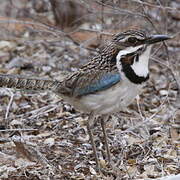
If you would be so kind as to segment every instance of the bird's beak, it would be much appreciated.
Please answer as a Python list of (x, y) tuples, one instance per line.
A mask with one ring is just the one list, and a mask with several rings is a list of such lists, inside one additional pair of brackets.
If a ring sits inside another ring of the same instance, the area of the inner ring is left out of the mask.
[(173, 38), (167, 35), (151, 35), (150, 37), (145, 40), (145, 43), (149, 45), (152, 44), (160, 42), (166, 40)]

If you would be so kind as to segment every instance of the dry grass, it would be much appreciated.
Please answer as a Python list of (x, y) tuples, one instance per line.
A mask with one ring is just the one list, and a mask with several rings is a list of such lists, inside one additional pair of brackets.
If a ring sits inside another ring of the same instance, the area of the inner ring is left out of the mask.
[[(50, 92), (24, 92), (7, 89), (0, 89), (0, 179), (7, 179), (113, 179), (154, 179), (168, 175), (180, 173), (180, 138), (179, 134), (180, 128), (180, 60), (179, 56), (180, 48), (180, 37), (179, 33), (180, 25), (180, 11), (178, 1), (154, 1), (138, 1), (134, 0), (128, 1), (104, 1), (92, 1), (88, 0), (78, 1), (84, 9), (81, 18), (71, 23), (65, 23), (69, 27), (58, 28), (58, 24), (53, 17), (56, 9), (51, 9), (50, 2), (45, 4), (43, 0), (38, 5), (32, 0), (21, 3), (17, 0), (16, 4), (11, 1), (3, 2), (0, 15), (5, 16), (0, 18), (1, 33), (0, 50), (1, 63), (0, 68), (0, 73), (11, 73), (58, 79), (62, 78), (66, 71), (74, 71), (80, 66), (88, 61), (88, 57), (96, 54), (100, 45), (113, 33), (127, 29), (132, 26), (145, 28), (152, 33), (165, 33), (175, 36), (172, 40), (154, 47), (151, 59), (151, 76), (140, 97), (126, 111), (115, 114), (107, 124), (107, 130), (113, 162), (115, 167), (113, 171), (108, 170), (101, 174), (97, 174), (95, 170), (95, 163), (85, 124), (87, 116), (78, 112), (72, 107), (61, 99)], [(105, 156), (102, 133), (98, 121), (94, 128), (94, 134), (102, 166), (107, 170), (106, 162), (103, 160)], [(3, 7), (10, 7), (8, 14)], [(57, 7), (56, 14), (62, 7)]]

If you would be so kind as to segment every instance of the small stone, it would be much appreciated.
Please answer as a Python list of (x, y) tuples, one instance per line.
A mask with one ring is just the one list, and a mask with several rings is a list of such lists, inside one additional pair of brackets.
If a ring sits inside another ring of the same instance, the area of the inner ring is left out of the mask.
[(168, 91), (166, 90), (160, 90), (159, 92), (161, 96), (165, 96), (168, 95)]
[(8, 51), (13, 49), (15, 47), (15, 43), (7, 41), (0, 41), (0, 50)]
[(11, 60), (6, 66), (6, 68), (10, 69), (14, 68), (18, 68), (23, 67), (25, 63), (28, 63), (28, 59), (23, 58), (19, 57), (16, 57), (12, 59)]
[(50, 72), (52, 68), (49, 66), (43, 66), (42, 69), (44, 72)]
[(33, 166), (37, 163), (32, 162), (28, 160), (22, 159), (24, 158), (20, 158), (15, 161), (15, 166), (20, 168), (23, 167)]
[(90, 173), (93, 175), (96, 175), (97, 174), (95, 170), (93, 170), (95, 169), (90, 166), (89, 171), (90, 169)]
[(14, 125), (22, 125), (22, 122), (17, 120), (14, 120), (9, 124)]
[(46, 144), (51, 147), (52, 146), (56, 143), (55, 142), (54, 138), (49, 138), (45, 140), (44, 143), (45, 144)]

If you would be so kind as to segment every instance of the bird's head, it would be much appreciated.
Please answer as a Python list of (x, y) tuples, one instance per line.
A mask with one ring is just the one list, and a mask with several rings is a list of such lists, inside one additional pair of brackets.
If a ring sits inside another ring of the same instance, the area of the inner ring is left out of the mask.
[(116, 55), (116, 62), (117, 66), (120, 71), (124, 72), (125, 76), (132, 82), (136, 84), (140, 84), (145, 81), (149, 78), (149, 72), (148, 65), (150, 54), (151, 48), (153, 44), (169, 39), (170, 39), (170, 36), (166, 35), (150, 35), (145, 32), (146, 31), (138, 30), (128, 30), (128, 31), (121, 33), (117, 34), (113, 37), (112, 41), (116, 46), (118, 50), (118, 52)]

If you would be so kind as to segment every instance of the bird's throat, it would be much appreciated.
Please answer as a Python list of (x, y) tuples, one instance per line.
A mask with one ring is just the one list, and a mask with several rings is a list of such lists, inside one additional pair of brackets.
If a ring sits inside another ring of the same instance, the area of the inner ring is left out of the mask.
[(149, 79), (149, 73), (144, 77), (145, 76), (140, 76), (136, 74), (134, 70), (132, 69), (131, 65), (123, 63), (122, 64), (122, 70), (127, 78), (133, 83), (137, 84), (141, 84)]
[[(117, 60), (118, 64), (116, 65), (120, 67), (121, 71), (123, 71), (125, 75), (131, 82), (136, 84), (140, 84), (148, 80), (149, 78), (149, 67), (148, 67), (151, 48), (150, 46), (142, 49), (140, 53), (139, 53), (136, 51), (141, 49), (138, 49), (134, 52), (129, 53), (125, 54), (125, 52), (126, 51), (118, 53)], [(122, 54), (123, 52), (124, 54)], [(119, 62), (118, 60), (119, 58)]]

